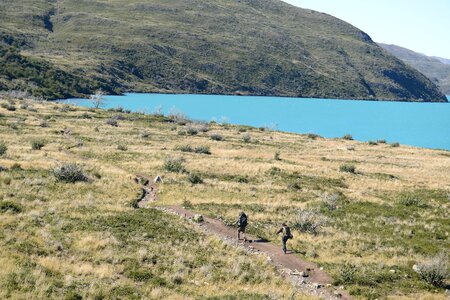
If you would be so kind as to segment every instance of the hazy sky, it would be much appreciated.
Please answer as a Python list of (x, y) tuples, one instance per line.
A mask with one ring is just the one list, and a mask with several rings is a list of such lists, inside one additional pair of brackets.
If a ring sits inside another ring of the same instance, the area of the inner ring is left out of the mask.
[(370, 35), (374, 41), (390, 44), (395, 44), (422, 53), (433, 56), (438, 56), (450, 59), (450, 0), (282, 0), (284, 1), (303, 8), (307, 8), (327, 13), (346, 21), (357, 27)]

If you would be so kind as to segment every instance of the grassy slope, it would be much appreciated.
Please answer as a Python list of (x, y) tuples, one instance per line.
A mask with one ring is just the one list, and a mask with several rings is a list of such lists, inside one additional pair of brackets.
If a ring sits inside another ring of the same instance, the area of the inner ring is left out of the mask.
[[(57, 297), (62, 294), (76, 293), (91, 297), (97, 295), (157, 297), (183, 295), (195, 297), (229, 294), (241, 298), (242, 294), (277, 294), (283, 298), (291, 292), (261, 259), (248, 257), (212, 239), (206, 238), (178, 219), (152, 210), (138, 211), (127, 206), (138, 196), (139, 187), (132, 182), (133, 174), (162, 175), (165, 183), (160, 187), (158, 204), (179, 204), (190, 201), (193, 209), (232, 222), (242, 208), (250, 215), (250, 231), (278, 243), (274, 232), (283, 220), (295, 225), (299, 209), (318, 209), (321, 215), (328, 218), (328, 224), (315, 236), (294, 231), (295, 239), (289, 244), (301, 257), (318, 263), (334, 276), (337, 284), (344, 284), (355, 297), (374, 298), (393, 296), (444, 298), (443, 291), (426, 285), (412, 270), (412, 265), (449, 248), (449, 230), (450, 155), (448, 151), (431, 150), (402, 146), (395, 148), (387, 144), (371, 145), (354, 141), (324, 139), (239, 126), (209, 124), (209, 131), (192, 136), (184, 134), (188, 128), (199, 126), (195, 124), (182, 125), (168, 122), (168, 118), (70, 107), (59, 104), (30, 102), (27, 109), (17, 100), (15, 113), (0, 107), (0, 139), (9, 147), (6, 155), (0, 157), (0, 165), (9, 169), (0, 173), (0, 206), (11, 202), (22, 210), (17, 213), (0, 211), (0, 260), (3, 266), (0, 272), (0, 296)], [(93, 181), (73, 185), (56, 182), (49, 170), (61, 162), (78, 162)], [(186, 171), (198, 173), (205, 182), (199, 185), (189, 184), (187, 173), (169, 173), (163, 169), (166, 157), (184, 157)], [(210, 146), (211, 155), (182, 152), (174, 149), (179, 145)], [(345, 281), (340, 274), (346, 261), (355, 264), (357, 272), (352, 280)], [(339, 193), (336, 211), (325, 208), (324, 196)], [(357, 174), (339, 172), (339, 167), (345, 163), (356, 165)], [(107, 125), (105, 120), (121, 114), (118, 128)], [(46, 141), (42, 150), (31, 150), (32, 140)], [(221, 135), (224, 141), (213, 141), (209, 136), (215, 133)], [(276, 151), (280, 152), (281, 161), (273, 158)], [(242, 141), (245, 135), (250, 135), (250, 142)]]
[(440, 61), (438, 58), (429, 57), (425, 55), (394, 45), (380, 44), (383, 48), (393, 55), (397, 57), (402, 60), (409, 65), (415, 68), (424, 74), (439, 85), (441, 89), (446, 95), (450, 95), (450, 65)]
[(162, 0), (66, 1), (62, 0), (51, 2), (32, 0), (16, 1), (2, 1), (0, 15), (2, 21), (0, 25), (2, 39), (18, 46), (28, 55), (49, 61), (59, 68), (71, 72), (80, 73), (114, 91), (127, 90), (144, 91), (247, 94), (313, 97), (431, 101), (446, 101), (431, 81), (421, 74), (387, 53), (370, 40), (366, 34), (346, 23), (327, 15), (294, 7), (277, 0), (251, 1), (216, 0), (212, 1), (168, 1)]

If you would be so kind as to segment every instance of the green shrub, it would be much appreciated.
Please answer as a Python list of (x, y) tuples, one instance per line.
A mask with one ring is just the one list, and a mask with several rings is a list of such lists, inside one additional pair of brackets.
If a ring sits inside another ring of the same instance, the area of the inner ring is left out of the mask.
[(318, 212), (314, 210), (300, 210), (297, 215), (294, 223), (292, 227), (298, 230), (298, 231), (313, 234), (315, 235), (319, 233), (322, 227), (326, 225), (328, 221), (326, 217), (322, 215)]
[(210, 147), (209, 146), (201, 145), (202, 146), (197, 146), (194, 150), (195, 153), (201, 154), (205, 154), (209, 155), (211, 154), (210, 149)]
[(193, 184), (199, 184), (203, 183), (203, 181), (199, 174), (195, 173), (190, 173), (188, 176), (188, 181)]
[(192, 208), (193, 206), (192, 202), (188, 200), (184, 199), (182, 203), (182, 207), (188, 209)]
[(276, 151), (274, 155), (274, 159), (278, 161), (280, 161), (281, 160), (280, 153), (279, 151)]
[(426, 262), (416, 265), (415, 266), (414, 270), (418, 273), (419, 277), (427, 283), (434, 286), (439, 287), (443, 287), (446, 281), (450, 275), (448, 269), (448, 254), (444, 252)]
[(194, 148), (193, 150), (192, 146), (188, 145), (181, 145), (177, 146), (173, 149), (175, 150), (183, 152), (194, 152)]
[(197, 135), (198, 133), (198, 132), (197, 128), (190, 126), (186, 129), (186, 133), (190, 135)]
[(348, 164), (343, 164), (345, 165), (341, 165), (339, 169), (341, 172), (345, 172), (349, 173), (356, 174), (356, 167), (354, 165)]
[(308, 133), (307, 136), (308, 138), (314, 140), (321, 137), (319, 136), (321, 135), (319, 135), (312, 133)]
[(8, 148), (7, 147), (4, 142), (0, 142), (0, 156), (4, 155), (6, 153)]
[(348, 134), (345, 134), (342, 138), (345, 140), (353, 140), (353, 139), (352, 135)]
[(414, 197), (410, 195), (406, 195), (406, 196), (401, 197), (399, 203), (402, 205), (410, 207), (414, 206), (415, 207), (421, 207), (423, 208), (427, 206), (426, 204), (422, 202), (422, 200), (416, 197)]
[(0, 211), (1, 213), (8, 212), (15, 213), (19, 213), (23, 211), (23, 209), (22, 205), (19, 204), (11, 201), (0, 201)]
[(379, 144), (375, 141), (368, 141), (368, 144), (372, 146), (377, 145)]
[(376, 143), (381, 144), (386, 144), (387, 143), (385, 139), (380, 139), (376, 141), (378, 142)]
[(182, 173), (186, 171), (184, 165), (184, 159), (182, 158), (172, 158), (170, 157), (166, 159), (163, 166), (166, 171), (171, 172), (178, 173)]
[(127, 151), (128, 150), (127, 146), (122, 144), (118, 144), (117, 147), (118, 150), (123, 151)]
[(31, 142), (31, 148), (34, 150), (41, 150), (45, 145), (46, 144), (45, 141), (41, 140), (34, 140), (32, 141)]
[(242, 139), (245, 143), (249, 143), (251, 140), (251, 136), (248, 134), (244, 134), (243, 138)]
[(355, 265), (351, 263), (347, 262), (344, 263), (344, 264), (339, 267), (339, 276), (338, 280), (340, 284), (349, 284), (354, 283), (357, 276), (358, 271)]
[(248, 183), (249, 181), (247, 176), (241, 175), (237, 175), (239, 176), (235, 176), (237, 177), (235, 178), (238, 183)]
[(395, 143), (391, 143), (390, 146), (395, 148), (396, 147), (400, 147), (400, 144), (397, 142), (393, 142)]
[(114, 127), (118, 127), (118, 122), (116, 120), (112, 119), (108, 119), (106, 122), (106, 124)]
[(216, 141), (222, 141), (225, 139), (219, 134), (213, 134), (209, 137), (213, 140)]
[(71, 183), (87, 181), (88, 179), (81, 167), (75, 164), (64, 164), (59, 166), (58, 166), (53, 169), (53, 173), (57, 180), (69, 183)]

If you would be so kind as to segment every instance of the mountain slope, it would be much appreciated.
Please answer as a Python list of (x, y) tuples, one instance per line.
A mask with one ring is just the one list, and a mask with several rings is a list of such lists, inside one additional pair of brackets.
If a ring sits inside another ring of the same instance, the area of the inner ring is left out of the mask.
[(1, 37), (6, 43), (18, 46), (25, 55), (44, 60), (69, 73), (81, 73), (92, 81), (92, 89), (102, 86), (117, 92), (128, 90), (139, 91), (269, 95), (313, 97), (425, 101), (447, 101), (444, 96), (431, 81), (421, 74), (384, 51), (371, 40), (369, 36), (349, 24), (328, 15), (294, 7), (277, 0), (253, 0), (173, 1), (159, 0), (69, 1), (65, 0), (51, 1), (25, 0), (20, 2), (7, 0), (0, 3)]
[(402, 60), (407, 64), (415, 68), (421, 72), (429, 78), (438, 85), (445, 94), (450, 95), (450, 60), (444, 59), (445, 58), (430, 57), (396, 45), (378, 44), (393, 55)]

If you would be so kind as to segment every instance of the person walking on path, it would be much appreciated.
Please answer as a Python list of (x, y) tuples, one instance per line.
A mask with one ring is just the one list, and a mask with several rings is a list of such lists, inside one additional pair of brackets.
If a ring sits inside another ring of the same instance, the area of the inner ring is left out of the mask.
[(286, 254), (287, 250), (286, 244), (288, 240), (293, 238), (290, 227), (288, 227), (286, 223), (283, 223), (281, 228), (277, 231), (277, 235), (281, 233), (283, 234), (282, 237), (282, 249), (284, 254)]
[(244, 241), (246, 241), (245, 232), (246, 227), (248, 223), (248, 218), (247, 216), (244, 212), (240, 212), (238, 219), (235, 224), (239, 225), (238, 226), (237, 237), (239, 241), (240, 239), (240, 232), (241, 234), (242, 232)]

